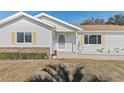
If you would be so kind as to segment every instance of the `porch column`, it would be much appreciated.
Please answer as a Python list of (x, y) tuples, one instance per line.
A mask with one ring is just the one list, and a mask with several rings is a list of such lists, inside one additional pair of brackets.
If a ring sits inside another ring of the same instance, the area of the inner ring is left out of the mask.
[(78, 32), (74, 33), (76, 34), (76, 48), (75, 46), (76, 50), (76, 56), (78, 53)]

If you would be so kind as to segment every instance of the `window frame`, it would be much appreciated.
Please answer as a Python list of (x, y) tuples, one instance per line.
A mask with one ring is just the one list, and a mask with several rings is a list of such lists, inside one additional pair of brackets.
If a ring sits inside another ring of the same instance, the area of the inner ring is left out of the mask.
[[(16, 32), (16, 43), (32, 43), (32, 32)], [(17, 34), (19, 33), (23, 33), (24, 36), (23, 37), (23, 42), (18, 42), (18, 35)], [(30, 33), (31, 35), (31, 42), (26, 42), (26, 38), (25, 37), (26, 37), (26, 33)]]
[[(94, 45), (98, 44), (98, 45), (102, 44), (102, 35), (98, 34), (88, 34), (90, 35), (87, 34), (85, 35), (84, 36), (84, 44), (86, 45), (90, 44), (88, 45)], [(96, 43), (90, 43), (90, 36), (96, 36)], [(88, 38), (87, 42), (85, 41), (86, 37), (87, 35), (87, 40)], [(99, 42), (99, 38), (100, 36), (100, 40)]]
[[(24, 39), (25, 43), (32, 43), (32, 32), (24, 32)], [(31, 37), (30, 40), (31, 38), (30, 42), (27, 42), (26, 39), (26, 33), (30, 33)]]

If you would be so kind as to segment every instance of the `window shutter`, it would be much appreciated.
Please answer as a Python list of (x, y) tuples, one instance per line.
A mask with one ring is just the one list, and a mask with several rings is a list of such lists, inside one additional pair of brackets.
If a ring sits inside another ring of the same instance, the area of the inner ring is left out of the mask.
[(36, 44), (36, 40), (37, 42), (36, 37), (36, 32), (33, 32), (32, 35), (32, 43), (35, 44)]
[(102, 43), (104, 47), (105, 45), (105, 35), (102, 35)]
[(83, 46), (84, 42), (84, 35), (82, 33), (80, 36), (80, 46)]
[(16, 42), (16, 32), (11, 32), (11, 40), (12, 44), (15, 44)]

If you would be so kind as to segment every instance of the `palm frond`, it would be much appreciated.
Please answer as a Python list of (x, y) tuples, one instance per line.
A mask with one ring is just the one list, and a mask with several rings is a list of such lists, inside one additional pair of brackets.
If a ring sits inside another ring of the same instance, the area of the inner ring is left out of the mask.
[(78, 68), (77, 67), (73, 75), (73, 80), (71, 81), (76, 82), (80, 82), (83, 77), (83, 72), (82, 74), (83, 66), (82, 66)]
[(43, 71), (52, 77), (53, 80), (56, 80), (56, 74), (52, 72), (52, 70), (48, 68), (45, 68), (41, 71)]
[(70, 81), (69, 76), (70, 73), (69, 72), (67, 69), (67, 66), (65, 65), (58, 65), (58, 69), (57, 73), (60, 77), (63, 82), (69, 82)]
[(46, 66), (54, 70), (55, 72), (57, 70), (57, 66), (55, 65), (48, 65)]
[(89, 80), (87, 81), (90, 82), (108, 82), (108, 80), (102, 79), (102, 78), (95, 75), (91, 75)]
[(43, 77), (39, 75), (35, 76), (34, 74), (34, 76), (27, 80), (25, 81), (28, 82), (52, 82), (52, 79), (46, 78), (48, 77), (43, 78)]
[(49, 74), (52, 78), (54, 82), (60, 82), (61, 80), (60, 76), (58, 75), (56, 71), (52, 71), (54, 70), (50, 68), (45, 68), (42, 70)]

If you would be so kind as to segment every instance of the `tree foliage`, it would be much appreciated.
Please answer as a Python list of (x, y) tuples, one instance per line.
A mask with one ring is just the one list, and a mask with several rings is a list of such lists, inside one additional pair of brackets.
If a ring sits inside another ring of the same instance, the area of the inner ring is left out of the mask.
[(80, 24), (82, 25), (101, 25), (105, 24), (105, 23), (104, 19), (96, 18), (92, 17), (87, 19), (82, 23)]
[(96, 18), (92, 17), (85, 20), (81, 23), (79, 24), (84, 25), (105, 25), (103, 24), (110, 25), (124, 25), (124, 15), (120, 14), (118, 14), (110, 17), (105, 21), (104, 19), (100, 18)]
[(106, 23), (106, 24), (119, 25), (124, 25), (124, 15), (120, 14), (119, 15), (115, 15), (111, 17), (109, 17), (107, 22)]

